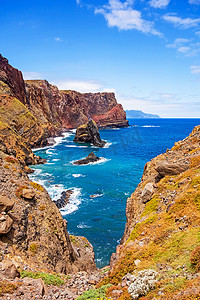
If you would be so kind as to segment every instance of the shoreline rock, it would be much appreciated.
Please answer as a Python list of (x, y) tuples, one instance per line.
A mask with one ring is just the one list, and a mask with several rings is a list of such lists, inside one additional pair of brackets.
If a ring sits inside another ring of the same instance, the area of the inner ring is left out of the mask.
[(61, 197), (59, 199), (55, 200), (53, 200), (53, 201), (59, 209), (60, 209), (66, 206), (69, 202), (69, 200), (71, 196), (73, 193), (73, 191), (71, 190), (66, 190), (68, 191), (64, 191), (61, 193)]
[(75, 161), (73, 164), (78, 165), (85, 165), (91, 163), (97, 162), (98, 161), (102, 159), (98, 157), (92, 152), (85, 158), (80, 160)]
[(76, 136), (75, 134), (74, 142), (81, 143), (89, 143), (95, 145), (93, 146), (101, 147), (101, 148), (105, 146), (106, 142), (101, 139), (98, 128), (96, 124), (93, 120), (89, 120), (86, 124), (83, 125), (78, 127), (76, 131)]

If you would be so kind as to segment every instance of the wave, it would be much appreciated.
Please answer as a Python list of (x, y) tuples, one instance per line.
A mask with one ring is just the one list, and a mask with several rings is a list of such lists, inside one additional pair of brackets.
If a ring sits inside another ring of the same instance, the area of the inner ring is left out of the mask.
[(72, 174), (72, 175), (74, 178), (85, 177), (85, 175), (81, 174)]
[(69, 203), (64, 207), (61, 209), (60, 210), (60, 211), (62, 215), (63, 216), (67, 215), (79, 209), (78, 208), (78, 207), (81, 203), (81, 197), (80, 199), (81, 193), (81, 188), (73, 188), (72, 191), (73, 189), (73, 194), (71, 195), (69, 199)]
[(61, 159), (54, 159), (51, 161), (59, 161)]
[(88, 148), (88, 146), (83, 145), (85, 146), (79, 145), (65, 145), (65, 147), (70, 148)]
[(86, 228), (90, 228), (92, 227), (83, 223), (81, 223), (77, 225), (77, 228), (82, 229)]
[(69, 132), (76, 133), (76, 129), (72, 129), (68, 131), (71, 131)]
[(94, 198), (101, 197), (105, 194), (101, 193), (103, 194), (94, 194), (90, 196), (90, 198)]
[[(44, 147), (37, 148), (33, 148), (32, 151), (38, 151), (42, 150), (49, 149), (49, 150), (55, 147), (59, 144), (63, 142), (67, 138), (72, 135), (73, 135), (73, 133), (68, 131), (67, 132), (63, 132), (61, 136), (57, 137), (54, 137), (53, 139), (55, 143), (53, 145), (49, 145)], [(48, 150), (45, 152), (48, 154), (47, 152)]]
[(155, 128), (153, 127), (157, 128), (161, 126), (151, 125), (145, 125), (140, 127), (147, 128)]
[(113, 144), (111, 142), (106, 141), (106, 143), (104, 147), (104, 148), (108, 148)]

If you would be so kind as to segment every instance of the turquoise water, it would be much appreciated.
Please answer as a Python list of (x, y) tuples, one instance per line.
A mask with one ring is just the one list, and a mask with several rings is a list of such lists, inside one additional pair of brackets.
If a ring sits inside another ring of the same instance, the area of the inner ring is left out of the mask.
[[(69, 204), (65, 208), (61, 210), (62, 215), (68, 222), (68, 230), (70, 234), (85, 236), (93, 244), (97, 266), (102, 267), (109, 263), (110, 255), (113, 253), (123, 234), (126, 219), (125, 216), (125, 210), (127, 197), (134, 191), (140, 181), (145, 163), (159, 154), (165, 152), (167, 148), (171, 148), (175, 142), (186, 137), (192, 130), (194, 126), (200, 124), (200, 119), (139, 119), (135, 120), (130, 120), (130, 125), (137, 125), (126, 128), (116, 129), (107, 129), (99, 131), (103, 140), (107, 141), (106, 148), (101, 149), (83, 144), (77, 144), (73, 143), (74, 131), (65, 133), (65, 137), (60, 138), (56, 138), (56, 144), (52, 147), (44, 148), (34, 152), (47, 160), (47, 164), (34, 166), (35, 172), (29, 176), (31, 179), (45, 186), (50, 195), (53, 199), (57, 199), (63, 190), (70, 189), (74, 191)], [(83, 166), (73, 165), (73, 161), (87, 156), (92, 151), (102, 159), (99, 163)]]

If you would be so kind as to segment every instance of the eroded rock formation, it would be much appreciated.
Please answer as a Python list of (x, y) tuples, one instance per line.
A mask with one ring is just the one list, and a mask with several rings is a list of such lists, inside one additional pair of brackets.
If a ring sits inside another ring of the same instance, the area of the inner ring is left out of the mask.
[[(146, 269), (156, 271), (159, 277), (158, 284), (153, 291), (148, 287), (143, 295), (148, 294), (145, 298), (152, 299), (157, 295), (161, 295), (161, 299), (186, 299), (190, 296), (196, 298), (199, 294), (200, 290), (199, 288), (200, 280), (198, 263), (200, 263), (199, 254), (200, 206), (200, 126), (197, 126), (188, 137), (183, 140), (176, 143), (172, 149), (156, 157), (145, 165), (144, 172), (141, 181), (133, 194), (127, 200), (126, 213), (127, 219), (125, 231), (120, 245), (118, 246), (115, 254), (113, 254), (110, 261), (112, 269), (105, 282), (117, 285), (116, 289), (121, 290), (121, 296), (125, 298), (126, 293), (122, 291), (120, 286), (129, 287), (131, 283), (125, 280), (131, 273), (137, 278), (141, 271)], [(186, 278), (188, 279), (178, 289), (175, 282), (180, 282)], [(134, 281), (134, 290), (141, 290), (141, 285)], [(167, 286), (167, 282), (174, 282), (172, 285), (173, 289), (169, 290)], [(128, 288), (128, 292), (132, 293), (133, 289)], [(138, 299), (139, 293), (133, 295)], [(195, 266), (193, 265), (194, 261), (195, 256)]]
[(91, 163), (97, 162), (97, 161), (101, 160), (100, 158), (96, 156), (92, 151), (86, 158), (79, 160), (75, 161), (74, 164), (77, 165), (85, 165)]
[(106, 143), (106, 142), (101, 139), (98, 128), (96, 124), (93, 120), (89, 120), (86, 124), (83, 125), (78, 127), (76, 131), (76, 136), (75, 134), (74, 142), (83, 143), (88, 143), (92, 144), (97, 147), (104, 147)]

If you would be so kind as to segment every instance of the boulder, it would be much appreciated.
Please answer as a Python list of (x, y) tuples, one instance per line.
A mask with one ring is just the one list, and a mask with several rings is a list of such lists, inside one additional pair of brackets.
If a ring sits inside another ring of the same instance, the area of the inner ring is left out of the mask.
[(154, 188), (152, 183), (147, 183), (144, 188), (141, 195), (142, 201), (144, 203), (146, 203), (151, 200), (152, 196), (154, 192)]
[(93, 120), (89, 120), (86, 124), (83, 125), (78, 127), (76, 131), (76, 136), (75, 134), (74, 142), (89, 143), (94, 145), (95, 146), (100, 147), (104, 147), (106, 143), (105, 141), (101, 140), (101, 139), (98, 128), (96, 124)]
[(166, 161), (162, 161), (156, 168), (156, 170), (162, 178), (163, 177), (167, 175), (176, 175), (181, 173), (187, 170), (189, 166), (189, 165), (184, 164), (180, 163), (170, 163)]
[(20, 274), (15, 265), (12, 261), (8, 260), (5, 260), (0, 263), (0, 274), (1, 274), (8, 278), (13, 279), (17, 277), (20, 277)]
[(58, 199), (53, 201), (59, 209), (60, 209), (65, 206), (69, 203), (69, 199), (70, 197), (73, 193), (73, 191), (71, 190), (66, 190), (68, 191), (64, 191), (61, 193), (61, 197)]
[(0, 195), (0, 212), (6, 212), (12, 209), (13, 205), (14, 205), (14, 201), (6, 197)]
[(23, 189), (22, 192), (22, 197), (28, 200), (32, 200), (35, 196), (35, 192), (33, 190), (29, 189)]
[(44, 282), (41, 278), (35, 279), (26, 277), (24, 278), (23, 279), (23, 284), (30, 286), (33, 286), (36, 290), (38, 294), (42, 297), (44, 296), (46, 292), (46, 288)]
[(4, 214), (0, 214), (0, 235), (5, 234), (6, 234), (10, 231), (12, 227), (13, 221), (8, 215)]
[(75, 161), (74, 164), (77, 165), (85, 165), (91, 163), (96, 162), (100, 160), (100, 158), (96, 156), (92, 151), (86, 158), (79, 160)]

